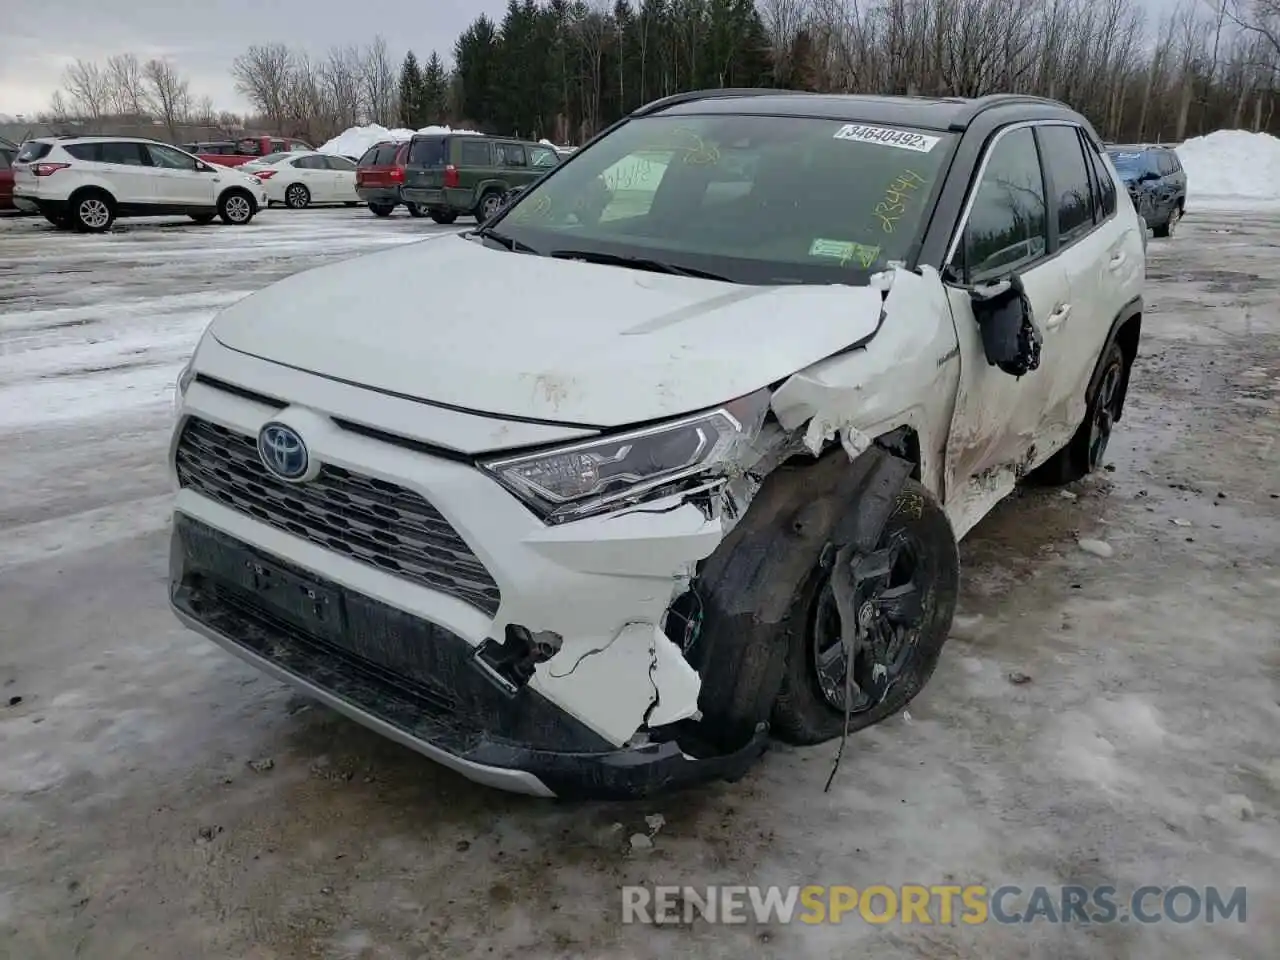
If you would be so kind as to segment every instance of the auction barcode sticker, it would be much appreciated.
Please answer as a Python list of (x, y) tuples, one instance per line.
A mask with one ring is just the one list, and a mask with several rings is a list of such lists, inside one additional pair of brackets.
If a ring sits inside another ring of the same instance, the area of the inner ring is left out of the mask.
[(874, 143), (924, 153), (930, 152), (939, 141), (939, 137), (916, 133), (897, 129), (853, 124), (848, 124), (842, 126), (834, 135), (835, 139)]

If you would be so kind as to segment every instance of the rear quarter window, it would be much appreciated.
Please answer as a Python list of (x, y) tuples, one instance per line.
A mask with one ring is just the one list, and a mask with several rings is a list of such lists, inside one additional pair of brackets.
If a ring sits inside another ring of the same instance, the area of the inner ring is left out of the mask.
[(101, 150), (101, 145), (97, 143), (89, 143), (87, 144), (73, 144), (64, 146), (64, 150), (75, 159), (83, 161), (98, 161)]
[(411, 142), (408, 152), (408, 163), (414, 166), (431, 167), (443, 166), (445, 161), (445, 141), (441, 138), (425, 138), (423, 139), (416, 139)]
[(42, 159), (50, 153), (52, 149), (52, 144), (32, 141), (27, 143), (22, 146), (16, 159), (16, 162), (29, 163)]
[(460, 138), (460, 149), (459, 153), (461, 166), (485, 166), (491, 164), (491, 148), (489, 142), (467, 138)]

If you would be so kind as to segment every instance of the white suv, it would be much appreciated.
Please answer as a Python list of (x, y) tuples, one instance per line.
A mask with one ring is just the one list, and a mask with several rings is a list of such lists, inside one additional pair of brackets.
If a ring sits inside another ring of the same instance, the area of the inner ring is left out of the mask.
[(265, 189), (260, 179), (225, 167), (211, 165), (175, 147), (146, 139), (117, 137), (58, 137), (33, 139), (24, 143), (14, 163), (14, 204), (23, 211), (40, 213), (56, 225), (92, 232), (107, 231), (117, 217), (186, 214), (198, 223), (209, 223), (218, 215), (226, 224), (246, 224), (267, 204)]
[(214, 319), (179, 379), (171, 457), (177, 491), (170, 596), (179, 619), (236, 654), (375, 729), (479, 781), (542, 795), (635, 796), (701, 778), (739, 776), (774, 733), (795, 743), (821, 743), (899, 712), (928, 680), (947, 637), (959, 586), (957, 541), (1022, 479), (1067, 483), (1098, 468), (1122, 406), (1140, 337), (1145, 262), (1141, 223), (1088, 121), (1058, 102), (1020, 96), (938, 100), (712, 90), (650, 104), (550, 171), (480, 229), (312, 270), (246, 298)]

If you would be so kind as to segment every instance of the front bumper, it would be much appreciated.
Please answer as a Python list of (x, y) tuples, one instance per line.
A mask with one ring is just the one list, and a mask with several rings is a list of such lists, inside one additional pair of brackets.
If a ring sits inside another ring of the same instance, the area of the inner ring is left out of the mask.
[[(543, 787), (525, 791), (619, 796), (640, 794), (706, 778), (735, 776), (763, 747), (763, 737), (722, 758), (696, 744), (700, 676), (662, 629), (668, 607), (696, 562), (711, 554), (724, 536), (721, 520), (678, 500), (548, 528), (503, 487), (471, 464), (465, 454), (566, 442), (592, 435), (583, 428), (500, 421), (372, 392), (240, 354), (206, 336), (197, 353), (196, 374), (182, 399), (170, 457), (171, 465), (192, 453), (184, 431), (199, 420), (201, 449), (226, 457), (203, 489), (184, 458), (184, 481), (174, 472), (178, 526), (195, 524), (230, 540), (234, 570), (259, 557), (323, 588), (345, 619), (345, 628), (327, 634), (313, 623), (279, 622), (243, 607), (263, 594), (207, 562), (187, 560), (189, 542), (175, 562), (174, 606), (181, 618), (221, 644), (367, 724), (485, 783), (511, 776), (472, 769), (471, 764), (531, 774)], [(283, 650), (283, 632), (300, 648), (318, 647), (393, 684), (443, 685), (456, 703), (444, 728), (419, 729), (386, 697), (327, 685), (321, 668), (271, 661), (262, 650)], [(273, 491), (260, 475), (239, 493), (226, 490), (227, 477), (258, 464), (252, 438), (272, 419), (291, 423), (325, 472), (313, 482)], [(509, 696), (475, 662), (482, 648), (505, 644), (512, 630), (556, 634), (561, 647)], [(234, 591), (235, 617), (208, 605), (207, 577)], [(384, 519), (348, 513), (344, 504), (383, 498)], [(425, 536), (434, 568), (423, 570), (424, 553), (407, 554)], [(389, 636), (398, 646), (362, 646), (370, 636)]]
[[(677, 738), (616, 750), (543, 698), (526, 690), (512, 699), (489, 683), (461, 637), (307, 573), (180, 514), (174, 520), (170, 561), (170, 599), (180, 621), (261, 670), (315, 698), (361, 724), (477, 782), (514, 792), (540, 796), (622, 799), (651, 795), (711, 779), (737, 780), (767, 746), (764, 729), (735, 753), (694, 757)], [(323, 609), (301, 609), (293, 602), (279, 603), (280, 592), (262, 587), (262, 577), (275, 574), (286, 590), (305, 582)], [(530, 741), (561, 744), (561, 748), (532, 745)]]

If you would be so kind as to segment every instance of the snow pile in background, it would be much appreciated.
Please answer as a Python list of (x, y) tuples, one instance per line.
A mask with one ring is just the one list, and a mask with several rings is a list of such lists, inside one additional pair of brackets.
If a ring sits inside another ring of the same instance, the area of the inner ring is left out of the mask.
[(444, 134), (479, 135), (475, 130), (453, 129), (447, 126), (429, 126), (416, 130), (401, 128), (387, 128), (378, 124), (349, 128), (318, 148), (319, 152), (358, 158), (374, 144), (386, 140), (402, 141), (410, 139), (414, 134)]
[(1188, 204), (1193, 208), (1245, 206), (1256, 209), (1260, 202), (1265, 207), (1280, 206), (1280, 139), (1268, 134), (1237, 130), (1222, 130), (1187, 140), (1176, 149), (1188, 177)]

